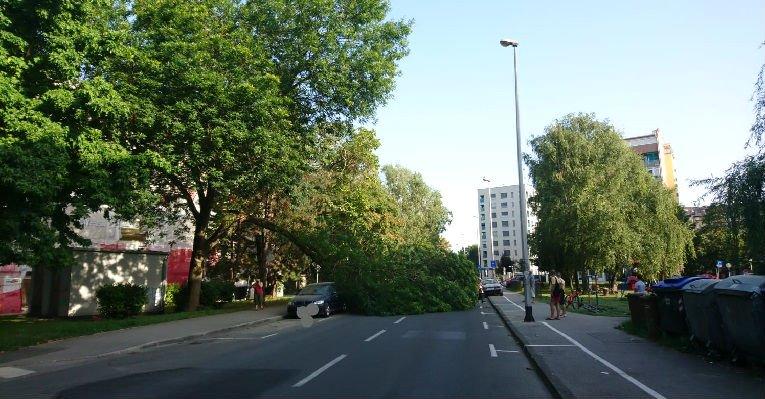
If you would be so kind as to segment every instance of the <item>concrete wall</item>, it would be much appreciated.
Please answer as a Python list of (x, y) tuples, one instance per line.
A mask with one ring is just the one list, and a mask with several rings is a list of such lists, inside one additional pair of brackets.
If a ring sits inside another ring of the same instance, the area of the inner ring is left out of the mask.
[(148, 305), (143, 310), (149, 312), (161, 309), (164, 295), (167, 253), (161, 252), (151, 252), (129, 251), (116, 252), (88, 249), (75, 249), (74, 254), (76, 264), (71, 268), (71, 288), (69, 294), (68, 316), (84, 316), (97, 314), (97, 302), (95, 296), (95, 292), (98, 287), (108, 284), (126, 282), (147, 286)]

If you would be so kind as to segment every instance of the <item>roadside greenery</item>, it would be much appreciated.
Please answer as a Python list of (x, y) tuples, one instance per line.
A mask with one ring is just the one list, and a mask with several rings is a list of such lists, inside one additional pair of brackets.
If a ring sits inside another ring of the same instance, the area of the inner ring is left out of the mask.
[[(186, 319), (247, 310), (254, 310), (254, 305), (252, 301), (240, 301), (227, 304), (220, 308), (214, 308), (199, 310), (192, 312), (180, 312), (160, 314), (147, 314), (117, 319), (85, 318), (39, 318), (23, 316), (10, 316), (0, 317), (0, 347), (0, 352), (9, 351), (24, 347), (61, 339), (104, 332)], [(266, 298), (266, 306), (283, 308), (292, 297), (284, 297), (282, 298)]]
[(530, 238), (530, 247), (542, 269), (560, 271), (568, 276), (575, 276), (577, 272), (605, 272), (613, 276), (619, 275), (623, 269), (637, 266), (644, 277), (652, 280), (679, 274), (683, 267), (687, 250), (691, 247), (692, 233), (684, 219), (680, 217), (679, 206), (673, 192), (665, 188), (646, 171), (640, 158), (626, 144), (612, 125), (587, 114), (571, 114), (557, 120), (545, 129), (545, 134), (530, 140), (533, 153), (525, 157), (536, 193), (529, 201), (538, 218), (536, 229)]
[(122, 318), (139, 314), (144, 306), (147, 302), (147, 290), (145, 286), (129, 283), (120, 283), (101, 286), (96, 291), (96, 297), (98, 305), (98, 311), (101, 316), (109, 318)]

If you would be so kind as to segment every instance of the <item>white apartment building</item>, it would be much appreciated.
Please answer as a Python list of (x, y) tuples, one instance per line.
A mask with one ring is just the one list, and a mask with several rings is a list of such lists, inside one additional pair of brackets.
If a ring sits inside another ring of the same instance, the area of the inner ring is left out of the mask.
[[(479, 189), (477, 195), (478, 208), (479, 256), (483, 267), (490, 267), (492, 260), (498, 266), (502, 256), (509, 256), (514, 262), (522, 259), (519, 189), (519, 185), (511, 185)], [(528, 233), (532, 232), (536, 224), (536, 218), (527, 205), (527, 211)], [(526, 186), (526, 199), (533, 194), (533, 188)]]

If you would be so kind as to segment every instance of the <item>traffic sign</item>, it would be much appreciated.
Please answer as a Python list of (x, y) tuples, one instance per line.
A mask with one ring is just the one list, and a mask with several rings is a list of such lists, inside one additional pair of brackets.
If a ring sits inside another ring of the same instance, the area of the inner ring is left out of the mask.
[(723, 262), (722, 260), (718, 260), (716, 263), (716, 267), (718, 268), (722, 268), (723, 266)]
[(496, 268), (496, 260), (492, 260), (490, 266), (492, 269)]

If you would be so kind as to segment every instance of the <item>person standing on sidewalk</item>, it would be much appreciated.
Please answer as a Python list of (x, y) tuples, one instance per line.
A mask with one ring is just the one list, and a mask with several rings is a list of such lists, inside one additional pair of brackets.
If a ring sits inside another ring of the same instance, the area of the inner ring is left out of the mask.
[(550, 317), (547, 318), (547, 320), (559, 320), (561, 312), (560, 310), (561, 290), (562, 292), (560, 281), (555, 271), (550, 271), (550, 291), (551, 295), (549, 303), (550, 307)]
[(264, 309), (264, 287), (262, 281), (258, 279), (253, 283), (254, 295), (254, 299), (256, 307), (256, 310), (260, 309)]
[(560, 285), (560, 297), (558, 310), (558, 314), (559, 318), (565, 317), (567, 314), (566, 305), (565, 307), (566, 301), (565, 285), (566, 283), (562, 277), (561, 273), (557, 271), (556, 276)]
[(528, 285), (529, 289), (530, 296), (533, 304), (535, 303), (535, 286), (536, 282), (534, 278), (533, 274), (531, 270), (529, 270), (525, 273), (524, 278), (528, 279), (529, 283)]

